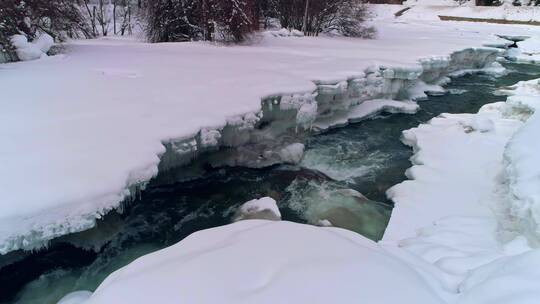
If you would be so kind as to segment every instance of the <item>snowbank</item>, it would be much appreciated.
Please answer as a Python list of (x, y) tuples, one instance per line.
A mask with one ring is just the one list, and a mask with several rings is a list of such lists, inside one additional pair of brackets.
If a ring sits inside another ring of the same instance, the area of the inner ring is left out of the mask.
[(513, 137), (509, 142), (504, 153), (505, 161), (505, 178), (509, 193), (506, 202), (506, 207), (510, 211), (509, 225), (527, 236), (533, 245), (540, 246), (540, 143), (538, 139), (540, 128), (540, 79), (518, 83), (503, 92), (509, 95), (505, 112), (506, 116), (515, 117), (525, 121), (523, 126)]
[(70, 293), (63, 297), (57, 304), (81, 304), (88, 300), (91, 297), (92, 293), (88, 291), (76, 291), (71, 293)]
[(28, 42), (27, 38), (23, 35), (13, 35), (11, 38), (11, 44), (15, 47), (18, 58), (23, 61), (33, 60), (41, 58), (46, 57), (49, 50), (54, 44), (54, 40), (49, 34), (43, 33), (36, 38), (31, 42)]
[(413, 166), (406, 171), (406, 175), (411, 179), (389, 189), (387, 194), (396, 204), (388, 227), (383, 240), (399, 240), (415, 236), (417, 229), (429, 226), (438, 219), (450, 216), (490, 216), (491, 212), (487, 205), (497, 185), (495, 177), (502, 168), (502, 157), (505, 145), (521, 122), (517, 121), (500, 122), (495, 128), (494, 121), (498, 114), (489, 112), (477, 114), (444, 114), (416, 128), (404, 131), (402, 141), (413, 148), (415, 154), (411, 159)]
[[(492, 27), (461, 24), (451, 26), (436, 24), (418, 25), (380, 23), (378, 40), (337, 38), (281, 39), (266, 36), (258, 45), (248, 46), (222, 47), (201, 43), (168, 43), (151, 45), (131, 41), (106, 39), (74, 42), (67, 56), (53, 57), (49, 60), (10, 64), (8, 72), (0, 74), (1, 107), (0, 124), (2, 142), (0, 188), (0, 253), (39, 247), (54, 237), (91, 228), (95, 220), (130, 198), (160, 171), (188, 163), (202, 153), (226, 146), (232, 155), (216, 165), (242, 165), (260, 167), (286, 161), (297, 162), (300, 156), (297, 138), (307, 131), (320, 119), (334, 126), (344, 113), (359, 110), (358, 117), (364, 117), (364, 108), (370, 104), (379, 109), (379, 101), (407, 99), (407, 89), (422, 81), (429, 83), (459, 69), (481, 68), (496, 59), (498, 51), (480, 45), (493, 40)], [(396, 110), (411, 111), (417, 106), (400, 102)], [(32, 91), (21, 87), (21, 83), (32, 83)], [(516, 30), (504, 27), (501, 32)], [(428, 58), (419, 64), (418, 58)]]
[(410, 179), (389, 189), (387, 194), (396, 203), (389, 224), (381, 243), (387, 250), (421, 268), (424, 275), (433, 279), (433, 285), (441, 297), (450, 303), (536, 303), (540, 297), (540, 292), (536, 285), (540, 272), (536, 267), (540, 262), (538, 250), (530, 247), (538, 244), (538, 218), (535, 213), (538, 208), (540, 177), (537, 138), (540, 127), (534, 111), (540, 104), (540, 89), (539, 80), (520, 83), (503, 91), (512, 95), (504, 102), (485, 105), (477, 114), (444, 114), (424, 124), (403, 133), (403, 142), (413, 147), (412, 167), (406, 171)]
[(540, 63), (540, 37), (535, 36), (531, 37), (525, 37), (524, 40), (516, 42), (517, 48), (513, 48), (508, 51), (507, 57), (518, 62), (533, 63)]
[[(442, 303), (413, 268), (388, 254), (371, 241), (349, 231), (335, 228), (323, 228), (287, 222), (252, 221), (239, 221), (230, 225), (198, 232), (175, 245), (143, 257), (110, 275), (98, 288), (85, 304), (118, 302), (127, 303), (294, 303), (357, 303), (359, 298), (368, 303)], [(388, 288), (399, 287), (400, 292), (388, 292)]]
[[(475, 6), (473, 1), (469, 1), (464, 5), (459, 6), (456, 1), (452, 0), (445, 1), (438, 0), (434, 1), (430, 0), (410, 0), (402, 5), (385, 5), (371, 4), (370, 6), (378, 17), (377, 18), (403, 20), (401, 21), (428, 20), (434, 21), (442, 19), (439, 17), (453, 17), (457, 19), (470, 20), (497, 22), (514, 21), (521, 22), (540, 22), (540, 7), (530, 6), (522, 6), (518, 7), (505, 5), (501, 6)], [(398, 16), (394, 15), (399, 12)]]

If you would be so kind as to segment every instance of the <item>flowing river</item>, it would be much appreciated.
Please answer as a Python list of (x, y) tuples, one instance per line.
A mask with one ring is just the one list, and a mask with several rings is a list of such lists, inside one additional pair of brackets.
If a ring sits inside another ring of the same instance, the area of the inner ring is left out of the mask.
[[(384, 115), (308, 138), (304, 159), (299, 166), (276, 166), (264, 169), (251, 169), (235, 168), (207, 170), (204, 176), (193, 180), (176, 182), (170, 177), (159, 176), (132, 202), (125, 206), (122, 213), (113, 212), (101, 219), (95, 229), (54, 240), (48, 248), (32, 253), (16, 252), (0, 257), (0, 303), (26, 303), (55, 304), (63, 295), (76, 290), (94, 290), (107, 275), (140, 256), (176, 243), (195, 231), (230, 223), (236, 209), (245, 201), (265, 196), (273, 197), (278, 203), (284, 220), (315, 224), (329, 218), (334, 225), (355, 231), (374, 240), (381, 238), (391, 213), (393, 203), (384, 196), (386, 189), (406, 179), (404, 172), (410, 165), (411, 149), (400, 142), (401, 132), (425, 122), (441, 113), (475, 113), (483, 104), (506, 100), (504, 96), (496, 95), (496, 89), (521, 81), (540, 77), (540, 67), (526, 64), (504, 63), (509, 73), (499, 78), (482, 74), (468, 75), (456, 78), (446, 87), (448, 94), (432, 97), (420, 102), (421, 110), (415, 115), (400, 114)], [(366, 196), (370, 200), (360, 199), (352, 189)]]

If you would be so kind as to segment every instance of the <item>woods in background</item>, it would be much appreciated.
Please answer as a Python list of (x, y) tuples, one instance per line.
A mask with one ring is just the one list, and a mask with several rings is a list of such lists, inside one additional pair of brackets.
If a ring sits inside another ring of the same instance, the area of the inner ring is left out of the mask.
[(30, 41), (34, 40), (39, 34), (46, 33), (56, 41), (63, 41), (68, 38), (93, 38), (101, 36), (143, 34), (151, 42), (194, 41), (199, 40), (233, 42), (243, 41), (252, 32), (269, 27), (280, 27), (301, 31), (308, 36), (316, 36), (323, 32), (356, 37), (369, 37), (373, 35), (373, 31), (362, 26), (367, 12), (362, 0), (0, 0), (0, 62), (16, 60), (10, 40), (13, 35), (23, 35)]
[(331, 32), (348, 36), (369, 36), (374, 33), (361, 25), (366, 16), (366, 9), (362, 1), (356, 0), (157, 0), (146, 2), (147, 36), (151, 42), (171, 41), (204, 40), (241, 41), (251, 32), (271, 24), (270, 20), (278, 21), (282, 27), (304, 31), (304, 35), (317, 35), (323, 32)]

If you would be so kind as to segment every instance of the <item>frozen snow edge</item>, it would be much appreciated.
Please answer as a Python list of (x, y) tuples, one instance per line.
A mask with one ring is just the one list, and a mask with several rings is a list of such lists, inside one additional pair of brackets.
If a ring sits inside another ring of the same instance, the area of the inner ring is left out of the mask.
[[(236, 165), (252, 167), (261, 167), (283, 162), (289, 162), (291, 158), (287, 153), (276, 153), (299, 140), (323, 119), (329, 127), (341, 125), (343, 113), (348, 113), (347, 121), (358, 121), (372, 116), (382, 111), (412, 113), (417, 110), (412, 101), (396, 101), (408, 99), (411, 88), (424, 83), (440, 83), (449, 75), (458, 71), (485, 68), (493, 64), (503, 50), (488, 47), (463, 49), (448, 56), (431, 57), (419, 60), (419, 65), (414, 67), (387, 67), (369, 68), (360, 75), (333, 83), (314, 82), (317, 88), (314, 92), (275, 95), (262, 98), (260, 111), (229, 118), (225, 125), (201, 128), (197, 133), (180, 138), (164, 141), (162, 147), (156, 147), (156, 155), (151, 163), (147, 163), (127, 176), (124, 189), (119, 193), (106, 193), (97, 198), (80, 203), (70, 209), (61, 206), (53, 210), (47, 210), (23, 220), (17, 219), (17, 226), (25, 227), (15, 231), (2, 230), (0, 237), (0, 254), (20, 249), (31, 250), (46, 246), (50, 240), (63, 235), (89, 229), (95, 226), (96, 220), (112, 210), (121, 210), (123, 204), (134, 198), (158, 172), (187, 164), (203, 152), (214, 151), (224, 147), (232, 149), (240, 149), (248, 144), (250, 149), (260, 149), (245, 158), (240, 159), (234, 156), (220, 165)], [(273, 143), (275, 139), (287, 133), (294, 134), (292, 142), (288, 139), (277, 146)], [(15, 223), (5, 220), (2, 225), (7, 227)], [(383, 99), (382, 103), (372, 107)], [(262, 153), (264, 159), (258, 158)]]

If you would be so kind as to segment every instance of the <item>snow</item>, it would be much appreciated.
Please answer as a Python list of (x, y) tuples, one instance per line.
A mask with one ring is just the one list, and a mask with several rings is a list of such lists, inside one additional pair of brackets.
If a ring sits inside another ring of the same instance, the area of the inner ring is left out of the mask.
[(417, 103), (410, 101), (382, 100), (384, 99), (374, 99), (365, 101), (356, 106), (352, 106), (348, 111), (342, 113), (338, 116), (333, 116), (329, 118), (322, 117), (316, 121), (313, 125), (314, 130), (321, 132), (332, 128), (345, 126), (350, 123), (358, 122), (365, 119), (372, 117), (382, 112), (393, 113), (407, 113), (412, 114), (416, 113), (419, 108)]
[(87, 291), (76, 291), (71, 293), (70, 293), (63, 297), (57, 304), (81, 304), (88, 300), (92, 294), (91, 292)]
[[(415, 85), (415, 79), (429, 71), (431, 81), (445, 73), (493, 61), (496, 51), (481, 46), (498, 40), (492, 33), (529, 35), (536, 30), (527, 27), (477, 24), (399, 21), (378, 23), (379, 36), (377, 40), (319, 37), (278, 38), (265, 36), (255, 45), (226, 47), (204, 43), (167, 43), (151, 45), (125, 39), (110, 38), (72, 42), (66, 55), (5, 65), (8, 72), (0, 74), (1, 105), (0, 122), (2, 149), (0, 156), (0, 198), (0, 254), (21, 248), (31, 249), (41, 246), (54, 237), (91, 228), (97, 219), (131, 197), (158, 173), (158, 166), (167, 149), (170, 157), (163, 166), (168, 168), (188, 163), (201, 152), (222, 147), (236, 147), (250, 143), (255, 128), (261, 121), (261, 100), (272, 97), (319, 94), (293, 110), (297, 129), (311, 128), (318, 118), (327, 119), (329, 125), (335, 125), (341, 111), (352, 110), (354, 120), (364, 118), (365, 107), (375, 105), (376, 100), (395, 100), (404, 87)], [(326, 85), (331, 87), (346, 82), (346, 91), (326, 94), (318, 90)], [(407, 105), (406, 112), (417, 106), (396, 100), (396, 105)], [(300, 154), (296, 148), (291, 155), (286, 151), (294, 162)], [(442, 58), (453, 64), (441, 69)], [(326, 109), (336, 116), (320, 117)], [(426, 63), (417, 61), (422, 58), (430, 59)], [(27, 82), (33, 84), (30, 91), (26, 86)]]
[(505, 114), (525, 121), (524, 125), (513, 137), (509, 142), (504, 153), (506, 183), (509, 193), (505, 206), (510, 211), (511, 219), (511, 225), (517, 226), (519, 232), (527, 236), (532, 244), (540, 245), (540, 165), (540, 157), (538, 153), (540, 149), (540, 144), (537, 139), (540, 128), (540, 80), (522, 81), (503, 92), (510, 94), (507, 101), (508, 105)]
[[(497, 132), (483, 132), (490, 123), (485, 122), (491, 115), (487, 114), (479, 119), (473, 114), (444, 114), (432, 120), (428, 123), (403, 133), (403, 142), (413, 147), (415, 153), (411, 160), (414, 166), (407, 170), (406, 175), (411, 179), (389, 189), (387, 195), (396, 203), (390, 222), (385, 234), (384, 240), (399, 240), (414, 236), (418, 228), (430, 226), (436, 219), (465, 214), (469, 216), (487, 216), (491, 212), (485, 205), (490, 199), (490, 195), (496, 186), (496, 181), (486, 176), (495, 176), (501, 169), (504, 146), (520, 123), (511, 121), (499, 126)], [(438, 204), (432, 203), (439, 201), (448, 202)]]
[[(457, 6), (455, 1), (451, 0), (446, 1), (436, 0), (417, 0), (415, 4), (413, 0), (409, 0), (403, 5), (382, 5), (372, 4), (369, 6), (374, 8), (374, 12), (380, 17), (387, 18), (394, 18), (400, 20), (440, 20), (439, 16), (480, 19), (489, 20), (502, 20), (528, 22), (529, 21), (540, 21), (540, 7), (534, 6), (523, 6), (519, 7), (503, 5), (504, 6), (477, 6), (471, 5), (475, 1), (469, 1), (467, 5)], [(403, 11), (401, 16), (396, 17), (394, 14), (408, 7), (407, 11)]]
[(519, 62), (532, 63), (540, 63), (540, 38), (537, 36), (533, 36), (522, 41), (517, 41), (517, 48), (509, 49), (507, 56), (511, 59)]
[(537, 284), (540, 279), (540, 270), (536, 266), (540, 260), (540, 250), (531, 250), (515, 256), (503, 258), (474, 270), (460, 286), (460, 292), (464, 294), (463, 298), (459, 302), (460, 304), (473, 303), (494, 303), (498, 304), (509, 303), (524, 304), (531, 303), (536, 303), (540, 297), (540, 291)]
[(397, 256), (422, 268), (421, 273), (432, 280), (434, 289), (447, 303), (537, 303), (540, 293), (536, 283), (540, 275), (536, 266), (540, 261), (539, 250), (534, 248), (538, 237), (536, 212), (540, 186), (536, 138), (540, 128), (535, 118), (535, 110), (540, 104), (540, 90), (539, 79), (520, 83), (501, 91), (510, 95), (507, 101), (484, 105), (477, 114), (444, 114), (418, 127), (403, 132), (403, 142), (413, 147), (412, 167), (406, 171), (410, 179), (389, 189), (387, 194), (395, 203), (390, 222), (380, 245)]
[(299, 164), (302, 159), (304, 152), (304, 145), (300, 143), (293, 143), (281, 149), (279, 153), (281, 158), (284, 163), (293, 164)]
[(290, 30), (285, 28), (282, 28), (278, 30), (266, 31), (263, 33), (266, 35), (270, 35), (276, 37), (303, 37), (304, 35), (304, 33), (298, 30), (294, 29)]
[(256, 219), (281, 220), (281, 214), (275, 200), (269, 197), (264, 197), (260, 199), (255, 199), (247, 202), (240, 206), (240, 207), (235, 218), (235, 221), (250, 219)]
[[(282, 221), (278, 222), (251, 220), (242, 221), (226, 226), (197, 232), (176, 245), (140, 258), (109, 276), (98, 288), (85, 304), (120, 302), (127, 303), (262, 303), (356, 303), (360, 299), (367, 303), (444, 303), (429, 289), (421, 276), (412, 268), (384, 251), (371, 241), (357, 234), (339, 228), (323, 228)], [(404, 293), (388, 292), (390, 286), (399, 287)]]
[(15, 47), (18, 58), (23, 61), (33, 60), (48, 56), (46, 54), (49, 50), (54, 44), (53, 38), (49, 35), (45, 33), (42, 33), (30, 43), (28, 42), (27, 38), (23, 35), (18, 34), (11, 37), (11, 44)]

